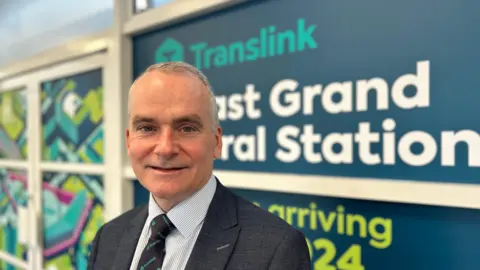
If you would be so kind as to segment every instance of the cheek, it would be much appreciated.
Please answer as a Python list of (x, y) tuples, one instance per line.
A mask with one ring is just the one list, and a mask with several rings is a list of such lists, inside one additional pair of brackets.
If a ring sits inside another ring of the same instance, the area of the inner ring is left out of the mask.
[(151, 148), (148, 144), (143, 141), (138, 139), (135, 139), (131, 141), (129, 147), (129, 154), (132, 159), (139, 159), (149, 154)]
[(211, 156), (213, 160), (213, 151), (214, 149), (212, 148), (210, 143), (206, 141), (204, 141), (198, 142), (198, 141), (194, 143), (183, 144), (183, 149), (188, 155), (191, 159), (197, 162), (201, 162), (208, 161), (209, 157), (210, 156)]

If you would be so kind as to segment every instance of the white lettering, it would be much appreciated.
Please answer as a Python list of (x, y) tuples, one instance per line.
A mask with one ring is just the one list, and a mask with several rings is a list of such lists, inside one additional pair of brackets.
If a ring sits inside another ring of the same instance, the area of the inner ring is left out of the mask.
[(236, 136), (232, 135), (223, 135), (222, 138), (223, 145), (222, 150), (222, 154), (221, 159), (225, 161), (230, 160), (230, 152), (233, 150), (234, 157), (238, 160), (243, 162), (264, 161), (266, 160), (266, 126), (258, 126), (256, 129), (256, 134), (241, 134)]
[(277, 141), (280, 146), (287, 150), (277, 149), (275, 156), (278, 160), (282, 162), (289, 163), (297, 161), (301, 154), (301, 148), (299, 144), (295, 140), (289, 137), (298, 138), (300, 131), (298, 127), (290, 125), (285, 126), (278, 130), (277, 135)]
[[(325, 160), (333, 164), (351, 164), (353, 161), (353, 144), (352, 140), (353, 134), (348, 134), (332, 133), (326, 136), (322, 145), (322, 150)], [(333, 150), (333, 146), (338, 143), (341, 147), (341, 152), (337, 153)]]
[(244, 113), (244, 108), (242, 104), (242, 98), (241, 94), (232, 94), (228, 100), (228, 108), (230, 109), (227, 116), (229, 120), (239, 120), (243, 117)]
[(372, 89), (376, 92), (377, 104), (376, 110), (387, 110), (389, 105), (389, 95), (388, 91), (389, 91), (387, 82), (381, 78), (374, 78), (369, 80), (361, 80), (357, 82), (357, 87), (356, 92), (357, 90), (356, 101), (357, 101), (356, 108), (358, 112), (367, 111), (368, 109), (368, 99), (369, 93)]
[[(403, 109), (412, 109), (417, 108), (428, 107), (430, 104), (429, 87), (430, 89), (429, 78), (429, 61), (425, 61), (417, 63), (417, 75), (411, 74), (407, 74), (400, 77), (393, 83), (392, 90), (392, 98), (397, 106)], [(412, 97), (406, 97), (404, 91), (407, 86), (416, 86), (416, 94)]]
[(322, 155), (318, 152), (314, 151), (317, 144), (320, 144), (321, 140), (321, 136), (318, 134), (314, 133), (314, 126), (312, 125), (305, 125), (303, 128), (303, 133), (300, 137), (300, 141), (303, 145), (303, 151), (305, 158), (308, 162), (313, 164), (322, 162)]
[(480, 135), (474, 131), (470, 130), (463, 130), (458, 132), (448, 131), (442, 132), (442, 166), (455, 166), (456, 150), (457, 144), (461, 142), (467, 146), (468, 152), (468, 165), (472, 167), (480, 167)]
[[(332, 114), (349, 113), (355, 110), (359, 112), (369, 111), (369, 97), (373, 91), (376, 97), (376, 110), (388, 110), (391, 96), (393, 103), (402, 109), (408, 109), (421, 108), (430, 106), (429, 61), (417, 62), (417, 74), (406, 74), (399, 77), (394, 81), (390, 90), (386, 79), (377, 77), (355, 81), (333, 82), (324, 87), (320, 84), (308, 85), (299, 88), (299, 82), (292, 79), (286, 79), (278, 81), (272, 88), (270, 92), (270, 106), (274, 113), (281, 117), (289, 117), (301, 112), (305, 115), (310, 115), (314, 114), (317, 104), (322, 106), (325, 112)], [(405, 94), (405, 89), (410, 86), (417, 88), (414, 96), (408, 97)], [(355, 85), (355, 94), (354, 92), (353, 85)]]
[(322, 90), (322, 86), (319, 84), (316, 85), (304, 87), (304, 91), (305, 93), (303, 97), (303, 114), (305, 115), (309, 115), (313, 114), (314, 110), (314, 100), (315, 96), (320, 96)]
[[(276, 136), (279, 146), (274, 155), (280, 162), (289, 163), (297, 162), (301, 158), (310, 164), (317, 164), (325, 162), (332, 164), (352, 164), (354, 160), (353, 143), (357, 144), (359, 161), (367, 165), (396, 165), (396, 153), (404, 163), (411, 166), (425, 166), (433, 162), (440, 149), (442, 150), (441, 157), (443, 166), (455, 166), (455, 147), (462, 142), (468, 147), (468, 166), (475, 167), (480, 167), (480, 157), (478, 149), (480, 149), (480, 134), (470, 130), (465, 130), (457, 132), (442, 132), (441, 148), (439, 148), (433, 136), (423, 131), (411, 131), (401, 136), (397, 142), (395, 133), (396, 123), (393, 119), (387, 118), (382, 122), (383, 132), (374, 132), (370, 130), (371, 122), (361, 122), (358, 126), (358, 133), (331, 133), (323, 135), (314, 131), (314, 125), (308, 123), (302, 127), (288, 125), (279, 129)], [(419, 151), (412, 151), (412, 145), (419, 144)], [(381, 150), (381, 154), (372, 152), (373, 146)], [(333, 147), (339, 145), (338, 150)]]
[[(273, 112), (277, 115), (281, 117), (287, 117), (292, 116), (298, 112), (301, 108), (300, 99), (300, 93), (290, 93), (295, 91), (298, 86), (298, 82), (294, 80), (289, 79), (285, 79), (278, 82), (272, 89), (270, 95), (270, 105)], [(280, 101), (280, 97), (286, 90), (284, 101), (287, 104), (282, 105)]]
[(261, 110), (257, 108), (256, 107), (256, 102), (260, 101), (261, 96), (260, 92), (256, 92), (255, 90), (255, 86), (252, 84), (248, 84), (244, 95), (244, 100), (246, 105), (246, 109), (247, 115), (249, 119), (259, 119), (261, 116)]
[[(345, 82), (343, 83), (332, 83), (326, 86), (322, 95), (322, 105), (326, 111), (332, 114), (337, 114), (343, 112), (352, 112), (352, 82)], [(341, 97), (341, 100), (337, 103), (333, 101), (333, 95), (338, 93)]]
[(229, 96), (216, 96), (216, 101), (219, 109), (218, 114), (220, 121), (228, 120), (235, 121), (241, 120), (246, 114), (249, 119), (259, 119), (262, 115), (260, 109), (256, 108), (256, 102), (260, 101), (261, 97), (261, 93), (256, 91), (254, 85), (248, 84), (243, 94), (237, 93), (232, 94)]
[[(407, 164), (411, 166), (423, 166), (428, 164), (433, 161), (437, 153), (437, 146), (434, 138), (429, 134), (425, 132), (421, 131), (413, 131), (408, 133), (401, 137), (399, 141), (398, 150), (400, 158)], [(411, 148), (414, 143), (420, 143), (423, 147), (422, 153), (416, 154), (412, 153)]]
[(380, 138), (379, 133), (375, 132), (370, 132), (370, 123), (359, 123), (359, 132), (354, 136), (355, 140), (359, 145), (359, 154), (360, 158), (365, 164), (370, 165), (376, 165), (380, 163), (381, 159), (379, 154), (372, 154), (370, 146), (372, 142), (373, 143), (379, 142)]
[(394, 130), (396, 126), (396, 122), (393, 119), (389, 118), (384, 120), (382, 126), (385, 132), (383, 134), (383, 164), (388, 165), (394, 165), (395, 163), (395, 138), (395, 134)]

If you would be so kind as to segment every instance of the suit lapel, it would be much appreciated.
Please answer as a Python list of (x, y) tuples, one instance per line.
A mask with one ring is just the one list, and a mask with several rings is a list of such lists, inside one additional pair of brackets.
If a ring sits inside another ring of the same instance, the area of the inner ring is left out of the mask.
[(224, 269), (227, 262), (234, 248), (241, 228), (237, 224), (237, 211), (235, 197), (217, 180), (217, 189), (211, 203), (205, 219), (204, 223), (185, 269), (188, 270), (217, 270)]
[(124, 230), (122, 238), (115, 257), (112, 269), (125, 270), (129, 270), (131, 263), (143, 226), (148, 214), (148, 207), (144, 207), (136, 217), (132, 221), (126, 229)]

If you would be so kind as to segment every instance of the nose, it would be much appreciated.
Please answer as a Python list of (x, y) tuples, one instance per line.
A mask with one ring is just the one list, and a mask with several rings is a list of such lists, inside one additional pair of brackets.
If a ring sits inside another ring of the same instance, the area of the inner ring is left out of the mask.
[(163, 129), (160, 133), (157, 139), (156, 144), (154, 149), (154, 153), (157, 155), (165, 158), (169, 158), (177, 154), (178, 150), (178, 148), (176, 144), (176, 142), (173, 131), (170, 129)]

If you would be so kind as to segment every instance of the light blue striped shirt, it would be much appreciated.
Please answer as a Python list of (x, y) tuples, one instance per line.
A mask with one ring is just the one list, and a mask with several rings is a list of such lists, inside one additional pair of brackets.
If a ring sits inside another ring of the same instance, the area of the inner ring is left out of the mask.
[[(170, 210), (167, 215), (177, 229), (171, 232), (166, 239), (166, 254), (162, 270), (180, 270), (184, 269), (192, 251), (202, 226), (208, 209), (215, 192), (217, 183), (215, 178), (212, 174), (212, 176), (204, 187), (193, 195), (177, 205)], [(148, 209), (148, 216), (145, 223), (138, 242), (131, 265), (130, 270), (136, 270), (142, 252), (147, 244), (151, 232), (149, 225), (153, 218), (165, 212), (159, 207), (158, 207), (151, 194)]]

